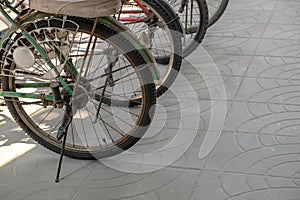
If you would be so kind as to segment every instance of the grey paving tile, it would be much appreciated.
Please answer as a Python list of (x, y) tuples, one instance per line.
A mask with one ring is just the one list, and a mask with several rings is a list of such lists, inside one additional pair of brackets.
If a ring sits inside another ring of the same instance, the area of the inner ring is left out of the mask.
[[(98, 179), (93, 178), (92, 180), (88, 180), (83, 186), (81, 190), (76, 194), (76, 199), (86, 199), (84, 198), (93, 199), (113, 199), (134, 198), (135, 196), (148, 195), (155, 191), (160, 199), (165, 199), (166, 197), (170, 197), (174, 194), (174, 199), (184, 199), (189, 196), (192, 191), (193, 186), (195, 182), (199, 176), (201, 172), (188, 170), (175, 169), (169, 168), (165, 168), (165, 169), (151, 173), (143, 174), (139, 175), (129, 174), (125, 174), (119, 177), (113, 177), (104, 179), (101, 177)], [(132, 177), (136, 177), (136, 181), (129, 182), (128, 178)], [(95, 173), (103, 173), (103, 169), (100, 171), (95, 171)], [(111, 182), (115, 185), (110, 185)], [(179, 189), (179, 185), (181, 186)]]
[(263, 35), (263, 38), (281, 39), (292, 40), (296, 40), (300, 38), (300, 25), (293, 25), (287, 24), (289, 25), (283, 24), (269, 24), (266, 29)]
[(270, 10), (254, 9), (249, 9), (245, 7), (241, 8), (231, 9), (230, 6), (227, 13), (226, 11), (220, 20), (217, 25), (218, 25), (224, 22), (240, 23), (253, 24), (265, 24), (270, 20), (272, 13), (272, 11)]
[[(293, 80), (285, 79), (255, 78), (245, 78), (242, 83), (236, 96), (236, 100), (240, 100), (245, 101), (252, 102), (273, 103), (292, 104), (298, 105), (297, 101), (292, 101), (297, 99), (299, 95), (299, 79), (291, 79)], [(284, 72), (279, 76), (283, 75), (284, 77)]]
[(291, 80), (291, 81), (295, 80), (300, 79), (299, 72), (299, 66), (300, 58), (293, 58), (277, 57), (273, 57), (255, 56), (252, 60), (247, 71), (247, 76), (258, 78), (275, 79)]
[(198, 53), (197, 55), (196, 53), (189, 56), (188, 59), (191, 62), (184, 62), (184, 64), (180, 73), (185, 74), (183, 75), (187, 77), (191, 74), (200, 73), (202, 76), (207, 75), (213, 75), (218, 76), (216, 75), (225, 76), (243, 76), (246, 70), (249, 65), (251, 58), (251, 56), (232, 55), (212, 54), (207, 53), (207, 57), (209, 57), (209, 60), (198, 63)]
[(196, 185), (190, 199), (193, 200), (197, 200), (201, 199), (206, 200), (212, 200), (214, 199), (223, 200), (227, 199), (227, 197), (220, 189), (220, 187), (218, 183), (218, 172), (210, 171), (204, 171), (201, 175), (201, 176)]
[(237, 130), (243, 132), (243, 131), (247, 132), (262, 133), (272, 134), (276, 134), (282, 129), (284, 129), (289, 126), (293, 127), (296, 126), (297, 128), (297, 123), (299, 112), (285, 112), (281, 113), (279, 112), (277, 113), (269, 114), (251, 118), (241, 123), (237, 126)]
[[(275, 135), (268, 135), (256, 133), (242, 133), (224, 132), (221, 136), (216, 146), (207, 158), (204, 169), (211, 170), (221, 171), (255, 175), (265, 175), (281, 177), (291, 177), (299, 171), (294, 167), (298, 164), (299, 154), (298, 156), (299, 148), (296, 147), (300, 142), (296, 137), (286, 136), (282, 136), (279, 138)], [(289, 142), (284, 143), (280, 143), (281, 138), (286, 138), (290, 139)], [(285, 172), (284, 168), (289, 169), (289, 172)]]
[(270, 11), (275, 9), (277, 1), (271, 0), (255, 0), (251, 1), (243, 0), (231, 0), (229, 5), (228, 8), (229, 12), (231, 8), (232, 9), (246, 9), (263, 10)]
[[(275, 200), (284, 199), (295, 199), (293, 198), (297, 195), (294, 194), (297, 193), (297, 189), (295, 190), (294, 191), (294, 187), (289, 187), (289, 186), (282, 188), (273, 187), (269, 185), (265, 186), (269, 182), (265, 180), (271, 178), (266, 176), (264, 180), (263, 177), (255, 176), (255, 180), (257, 181), (257, 185), (254, 186), (256, 187), (260, 187), (257, 189), (253, 188), (249, 183), (252, 178), (253, 180), (253, 176), (249, 176), (245, 175), (228, 173), (224, 173), (220, 175), (221, 179), (221, 184), (220, 184), (223, 190), (230, 197), (227, 199), (261, 199), (259, 198), (268, 199), (277, 199)], [(291, 194), (288, 194), (288, 190), (295, 193)], [(280, 182), (278, 180), (274, 180), (275, 184), (276, 183)], [(237, 187), (230, 187), (230, 185), (234, 185)], [(269, 191), (268, 195), (265, 191)], [(238, 188), (240, 189), (238, 190), (234, 190)]]
[(229, 160), (230, 160), (235, 156), (241, 154), (243, 151), (235, 144), (234, 139), (234, 134), (229, 132), (229, 133), (222, 132), (222, 133), (216, 145), (212, 151), (207, 157), (206, 164), (205, 163), (204, 169), (209, 170), (215, 170), (217, 171), (223, 168), (224, 164)]
[(187, 130), (198, 130), (199, 126), (203, 126), (203, 122), (200, 117), (202, 112), (210, 109), (214, 104), (210, 104), (210, 101), (199, 101), (198, 99), (194, 99), (184, 98), (184, 95), (175, 97), (171, 94), (170, 90), (165, 96), (163, 96), (158, 100), (156, 109), (157, 111), (154, 117), (153, 122), (150, 127), (149, 133), (155, 130), (158, 134), (164, 128), (172, 129), (172, 130), (180, 128)]
[(269, 56), (284, 57), (295, 58), (299, 58), (300, 56), (299, 48), (300, 46), (300, 41), (298, 40), (288, 40), (270, 39), (265, 39), (261, 41), (255, 53), (255, 55)]
[(248, 184), (245, 179), (245, 175), (244, 174), (232, 173), (228, 172), (222, 173), (223, 172), (219, 173), (219, 186), (223, 192), (227, 194), (230, 197), (241, 194), (251, 192), (251, 190), (248, 185)]
[(122, 198), (122, 200), (159, 200), (159, 199), (158, 195), (154, 192), (152, 193), (147, 193), (147, 194), (134, 197), (126, 198)]
[[(240, 77), (230, 77), (226, 76), (222, 77), (223, 81), (222, 79), (221, 81), (219, 76), (215, 76), (211, 75), (213, 76), (207, 76), (207, 78), (206, 82), (202, 84), (202, 88), (196, 90), (197, 94), (199, 95), (197, 99), (204, 100), (218, 100), (222, 101), (226, 100), (230, 100), (234, 99), (234, 97), (237, 91), (242, 80), (242, 78)], [(225, 90), (225, 95), (224, 93)]]
[[(281, 144), (276, 140), (276, 136), (269, 136), (260, 134), (238, 133), (238, 135), (234, 133), (222, 134), (222, 137), (228, 138), (233, 137), (234, 139), (221, 140), (208, 158), (205, 169), (212, 171), (216, 171), (220, 174), (224, 174), (229, 173), (246, 176), (240, 179), (247, 179), (252, 176), (252, 181), (254, 186), (254, 181), (258, 176), (262, 180), (266, 181), (275, 177), (284, 179), (297, 188), (297, 182), (294, 183), (298, 176), (299, 170), (296, 166), (299, 164), (299, 144), (291, 143)], [(272, 140), (277, 144), (267, 144), (260, 139), (265, 136)], [(221, 147), (224, 147), (227, 157), (227, 158), (220, 157)], [(257, 145), (250, 144), (251, 140)], [(248, 142), (242, 141), (246, 139)]]
[(202, 170), (203, 169), (206, 162), (206, 158), (199, 158), (199, 155), (200, 149), (204, 141), (204, 137), (208, 134), (211, 132), (203, 131), (198, 131), (198, 133), (196, 137), (194, 138), (193, 142), (183, 155), (175, 162), (170, 166), (175, 167), (176, 167), (184, 169), (198, 170)]
[[(21, 187), (4, 196), (0, 199), (7, 200), (14, 200), (12, 199), (18, 200), (22, 199), (29, 200), (37, 200), (42, 198), (46, 200), (57, 199), (57, 200), (62, 199), (71, 199), (71, 196), (74, 191), (76, 191), (76, 188), (72, 187), (60, 187), (51, 185), (41, 181), (37, 184), (28, 184)], [(26, 182), (26, 179), (22, 181)]]
[(253, 191), (247, 193), (243, 193), (232, 197), (230, 199), (234, 200), (245, 199), (253, 200), (261, 198), (269, 200), (279, 200), (284, 199), (295, 200), (299, 197), (297, 197), (299, 194), (299, 190), (296, 188), (271, 188), (273, 189), (267, 188), (269, 189), (265, 189)]
[[(207, 73), (197, 73), (197, 71), (191, 70), (188, 72), (184, 72), (184, 74), (180, 74), (176, 80), (169, 89), (162, 97), (166, 98), (175, 97), (181, 99), (189, 99), (208, 100), (212, 99), (217, 100), (224, 100), (233, 99), (236, 92), (243, 77), (238, 76), (234, 76), (222, 75), (214, 72), (210, 73), (206, 72)], [(241, 71), (246, 68), (247, 67), (242, 67)], [(245, 62), (247, 62), (248, 58), (247, 56)], [(237, 69), (238, 72), (240, 69)], [(209, 69), (206, 71), (210, 71)]]
[[(292, 134), (289, 132), (282, 131), (280, 130), (296, 129), (293, 131), (297, 131), (298, 127), (297, 123), (299, 111), (286, 111), (284, 106), (279, 104), (267, 104), (255, 103), (235, 102), (232, 106), (229, 112), (225, 123), (224, 130), (229, 131), (233, 131), (255, 133), (260, 133), (271, 134), (286, 133), (287, 136)], [(275, 113), (273, 110), (273, 106), (277, 109)]]
[(300, 20), (299, 22), (300, 16), (299, 10), (300, 6), (299, 1), (292, 0), (289, 0), (285, 1), (278, 1), (278, 3), (275, 9), (274, 15), (272, 16), (271, 23), (284, 24), (300, 24)]
[[(62, 173), (62, 181), (59, 183), (54, 183), (57, 159), (54, 160), (50, 157), (45, 156), (39, 159), (38, 156), (25, 155), (12, 162), (5, 166), (6, 170), (1, 168), (1, 178), (4, 182), (1, 184), (0, 191), (0, 198), (5, 200), (20, 199), (37, 200), (42, 198), (45, 199), (71, 199), (73, 193), (80, 187), (82, 180), (91, 173), (91, 169), (83, 166), (74, 160), (66, 159), (64, 163), (64, 167)], [(10, 173), (6, 173), (5, 171), (11, 171)], [(69, 178), (65, 178), (67, 174)]]
[[(3, 106), (1, 107), (0, 108), (0, 119), (1, 131), (3, 134), (3, 135), (8, 132), (12, 131), (16, 132), (20, 130), (19, 126), (17, 124), (14, 120), (12, 116), (10, 114), (7, 108)], [(7, 133), (6, 137), (9, 136)], [(2, 102), (0, 99), (0, 103)]]
[(206, 107), (204, 107), (205, 109), (201, 112), (200, 116), (203, 122), (204, 122), (204, 126), (199, 128), (200, 130), (204, 130), (219, 131), (222, 124), (226, 118), (227, 115), (230, 110), (231, 102), (229, 101), (221, 101), (215, 100), (217, 101), (212, 100), (210, 101), (206, 101), (202, 102), (205, 103)]
[(266, 182), (265, 176), (257, 175), (248, 175), (247, 177), (247, 181), (249, 188), (253, 191), (257, 190), (268, 189), (269, 187), (268, 182)]
[[(177, 133), (181, 133), (183, 131), (193, 132), (193, 130), (208, 130), (209, 125), (211, 130), (216, 130), (209, 124), (218, 119), (220, 123), (225, 120), (228, 110), (232, 102), (227, 101), (215, 100), (190, 100), (188, 99), (184, 101), (183, 107), (177, 106), (180, 104), (176, 104), (173, 111), (166, 111), (166, 109), (171, 109), (167, 107), (165, 108), (159, 104), (158, 107), (158, 111), (155, 116), (154, 120), (142, 141), (151, 141), (151, 143), (159, 142), (159, 138), (163, 141), (167, 142), (174, 137)], [(166, 99), (172, 100), (172, 98), (168, 98)], [(216, 123), (213, 124), (216, 125)]]
[(253, 55), (254, 52), (259, 42), (259, 40), (254, 38), (245, 38), (225, 37), (218, 37), (208, 36), (204, 42), (203, 41), (203, 45), (207, 51), (211, 54), (219, 54), (240, 55), (245, 55), (245, 56), (249, 55)]
[(225, 22), (220, 23), (216, 26), (213, 26), (207, 30), (207, 36), (226, 37), (232, 37), (251, 38), (259, 38), (262, 36), (267, 25), (264, 23), (258, 24), (260, 23), (255, 23), (233, 22), (234, 23), (230, 22), (223, 21)]
[(217, 55), (211, 54), (213, 61), (220, 70), (220, 73), (224, 76), (230, 76), (228, 75), (235, 76), (244, 76), (244, 74), (248, 67), (251, 60), (251, 57), (249, 56), (235, 55)]
[(166, 186), (158, 190), (157, 193), (160, 199), (172, 199), (176, 200), (189, 199), (193, 191), (195, 186), (195, 182), (197, 181), (201, 174), (202, 173), (196, 172), (190, 172), (188, 173), (182, 174), (182, 176), (178, 177), (173, 183)]
[[(285, 199), (297, 199), (297, 195), (299, 194), (299, 189), (295, 187), (273, 187), (268, 184), (268, 180), (277, 183), (281, 182), (283, 180), (275, 179), (271, 177), (253, 175), (239, 174), (226, 172), (204, 171), (201, 176), (195, 188), (197, 188), (193, 194), (192, 199), (199, 199), (200, 197), (205, 200), (216, 199), (236, 199), (234, 200), (248, 199), (252, 200), (257, 199), (267, 199), (269, 200), (274, 199), (278, 200)], [(252, 182), (255, 181), (255, 184)], [(291, 192), (291, 194), (288, 193)]]

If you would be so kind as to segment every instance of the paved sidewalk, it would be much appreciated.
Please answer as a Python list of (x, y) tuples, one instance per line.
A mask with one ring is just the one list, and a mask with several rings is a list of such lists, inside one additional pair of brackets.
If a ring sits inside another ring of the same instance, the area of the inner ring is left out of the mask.
[[(126, 163), (118, 165), (108, 162), (73, 160), (65, 157), (62, 172), (62, 180), (59, 184), (54, 182), (58, 156), (38, 145), (24, 134), (10, 116), (5, 107), (0, 107), (0, 200), (106, 200), (110, 199), (139, 200), (280, 200), (300, 200), (300, 47), (300, 0), (230, 0), (229, 7), (220, 21), (209, 30), (202, 47), (186, 59), (179, 78), (169, 92), (158, 100), (158, 111), (147, 137), (131, 150), (147, 153), (154, 149), (159, 149), (172, 142), (174, 137), (182, 134), (193, 141), (181, 157), (164, 168), (150, 172), (152, 167), (129, 168), (135, 166)], [(211, 123), (217, 122), (222, 125), (223, 115), (225, 120), (221, 136), (212, 152), (204, 158), (199, 159), (199, 150), (207, 133), (214, 134), (218, 129), (211, 129)], [(214, 108), (219, 108), (220, 105), (228, 109), (223, 112), (215, 113)], [(221, 91), (224, 85), (227, 96), (222, 96)], [(162, 153), (160, 158), (166, 160), (170, 159)], [(127, 173), (131, 170), (135, 171), (144, 173)], [(185, 146), (182, 142), (178, 146)]]

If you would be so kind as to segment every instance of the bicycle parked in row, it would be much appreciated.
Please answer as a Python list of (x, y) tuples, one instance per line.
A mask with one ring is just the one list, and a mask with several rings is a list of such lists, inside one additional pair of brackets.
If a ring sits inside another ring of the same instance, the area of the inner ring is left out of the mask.
[[(96, 11), (94, 19), (56, 15), (30, 10), (21, 13), (6, 0), (0, 3), (0, 12), (11, 23), (11, 27), (2, 38), (1, 47), (2, 90), (0, 95), (4, 97), (7, 107), (16, 121), (25, 132), (45, 147), (55, 152), (60, 153), (63, 138), (68, 134), (64, 141), (65, 145), (64, 154), (73, 158), (90, 159), (110, 156), (121, 152), (132, 146), (142, 136), (149, 125), (153, 115), (156, 96), (155, 85), (152, 80), (157, 78), (155, 61), (147, 48), (141, 45), (131, 32), (111, 17), (98, 17)], [(8, 14), (8, 10), (18, 15), (14, 20)]]

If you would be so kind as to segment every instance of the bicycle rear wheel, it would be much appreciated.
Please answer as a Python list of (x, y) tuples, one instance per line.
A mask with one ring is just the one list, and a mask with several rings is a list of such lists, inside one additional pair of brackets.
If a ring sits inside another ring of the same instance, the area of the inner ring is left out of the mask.
[[(184, 28), (185, 32), (185, 36), (183, 44), (183, 57), (185, 57), (192, 53), (199, 45), (202, 41), (203, 40), (206, 33), (208, 20), (208, 12), (207, 5), (205, 0), (189, 0), (187, 4), (181, 12), (179, 12), (179, 16)], [(168, 0), (170, 4), (176, 11), (180, 11), (181, 6), (183, 1), (186, 1), (184, 0)]]
[(207, 0), (208, 9), (209, 13), (209, 17), (208, 26), (209, 27), (216, 23), (218, 21), (225, 11), (228, 4), (229, 0)]
[[(145, 59), (149, 51), (135, 48), (132, 42), (128, 40), (129, 34), (124, 33), (120, 34), (120, 30), (125, 30), (120, 26), (118, 31), (112, 28), (115, 21), (109, 18), (100, 18), (96, 28), (95, 35), (90, 36), (94, 21), (81, 18), (69, 17), (66, 19), (52, 18), (38, 21), (26, 26), (26, 30), (38, 43), (55, 65), (57, 70), (61, 72), (61, 76), (73, 89), (77, 75), (65, 65), (65, 60), (69, 60), (77, 68), (84, 66), (82, 76), (76, 91), (81, 101), (74, 101), (72, 105), (76, 105), (76, 112), (69, 128), (65, 151), (65, 156), (81, 159), (90, 159), (108, 157), (119, 153), (131, 147), (142, 137), (149, 125), (153, 115), (156, 97), (155, 88), (150, 71), (147, 66), (150, 61)], [(48, 84), (57, 80), (51, 76), (51, 71), (41, 57), (21, 34), (17, 34), (16, 37), (12, 36), (6, 44), (7, 50), (3, 56), (3, 90), (6, 91), (39, 94), (43, 96), (52, 94)], [(62, 143), (56, 137), (64, 115), (65, 109), (53, 105), (53, 102), (49, 101), (26, 99), (21, 96), (17, 98), (5, 98), (7, 106), (13, 117), (23, 130), (36, 141), (52, 151), (59, 153)], [(25, 49), (33, 53), (35, 60), (34, 64), (26, 69), (14, 56), (17, 51)], [(133, 107), (128, 106), (124, 107), (106, 104), (102, 101), (104, 97), (118, 102), (131, 104), (133, 93), (139, 97), (139, 104)], [(88, 42), (90, 38), (94, 41), (88, 50), (88, 56), (83, 58), (88, 46)], [(67, 93), (60, 85), (61, 94)]]

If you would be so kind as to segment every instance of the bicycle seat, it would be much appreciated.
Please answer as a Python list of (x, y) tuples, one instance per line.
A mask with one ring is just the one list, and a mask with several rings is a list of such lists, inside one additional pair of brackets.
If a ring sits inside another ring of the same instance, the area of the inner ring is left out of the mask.
[(121, 4), (121, 0), (30, 0), (30, 8), (36, 10), (47, 13), (56, 14), (61, 14), (70, 16), (74, 16), (90, 18), (94, 18), (112, 15), (119, 11)]

